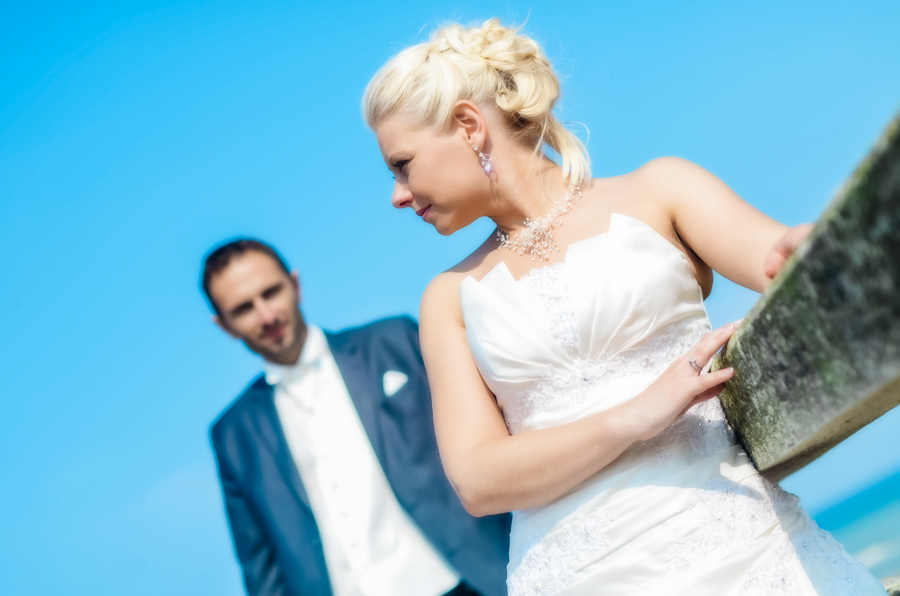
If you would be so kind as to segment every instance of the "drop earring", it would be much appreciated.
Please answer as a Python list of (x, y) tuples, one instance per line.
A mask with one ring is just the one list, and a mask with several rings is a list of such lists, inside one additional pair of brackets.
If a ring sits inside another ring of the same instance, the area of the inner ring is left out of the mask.
[(483, 153), (477, 145), (473, 145), (473, 148), (477, 153), (481, 161), (481, 166), (485, 173), (489, 177), (492, 171), (491, 155)]

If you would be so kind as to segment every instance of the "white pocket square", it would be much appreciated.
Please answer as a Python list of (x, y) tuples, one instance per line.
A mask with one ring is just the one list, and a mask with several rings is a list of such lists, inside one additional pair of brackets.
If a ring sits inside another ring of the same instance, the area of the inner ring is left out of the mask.
[(387, 397), (391, 397), (407, 383), (408, 377), (405, 373), (394, 370), (388, 370), (383, 377), (383, 384), (384, 392)]

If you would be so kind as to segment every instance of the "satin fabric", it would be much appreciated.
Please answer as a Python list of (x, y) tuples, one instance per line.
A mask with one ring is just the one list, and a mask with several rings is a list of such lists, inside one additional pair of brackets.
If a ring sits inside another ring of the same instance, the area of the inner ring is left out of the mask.
[[(507, 583), (511, 596), (671, 594), (712, 595), (746, 594), (849, 595), (886, 594), (882, 586), (798, 506), (797, 499), (759, 476), (729, 429), (716, 398), (696, 406), (654, 440), (634, 444), (611, 464), (556, 501), (513, 513)], [(479, 281), (469, 276), (459, 286), (467, 338), (479, 370), (498, 401), (512, 434), (560, 425), (619, 405), (643, 391), (677, 358), (711, 330), (701, 294), (686, 255), (647, 225), (629, 216), (614, 214), (608, 232), (568, 245), (563, 262), (534, 270), (517, 281), (502, 262)]]

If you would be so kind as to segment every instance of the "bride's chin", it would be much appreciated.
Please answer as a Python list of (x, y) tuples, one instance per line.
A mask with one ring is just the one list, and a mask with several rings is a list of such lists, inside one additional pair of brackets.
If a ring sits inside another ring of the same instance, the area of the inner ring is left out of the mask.
[(451, 235), (460, 228), (458, 226), (448, 225), (447, 223), (439, 222), (435, 222), (433, 225), (435, 229), (440, 235), (445, 236)]
[(433, 224), (437, 232), (443, 236), (449, 236), (462, 229), (467, 227), (473, 223), (475, 219), (470, 220), (466, 219), (461, 221), (437, 222)]

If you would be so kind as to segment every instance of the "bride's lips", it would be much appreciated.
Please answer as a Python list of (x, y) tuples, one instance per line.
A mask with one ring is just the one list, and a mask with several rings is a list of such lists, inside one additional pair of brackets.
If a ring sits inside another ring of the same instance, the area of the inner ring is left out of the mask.
[(424, 220), (426, 215), (430, 210), (430, 205), (416, 212), (418, 216), (422, 217)]

